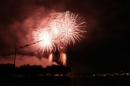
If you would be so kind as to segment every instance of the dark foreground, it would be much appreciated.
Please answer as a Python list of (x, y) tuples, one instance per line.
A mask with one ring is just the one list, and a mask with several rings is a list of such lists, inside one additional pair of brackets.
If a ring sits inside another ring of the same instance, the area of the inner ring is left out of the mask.
[(73, 78), (72, 82), (70, 86), (130, 86), (130, 76), (107, 76), (105, 77), (87, 77)]
[(23, 77), (8, 77), (0, 78), (0, 86), (68, 86), (71, 82), (71, 78), (67, 76), (48, 76), (46, 77), (25, 77), (27, 78)]
[(50, 77), (52, 76), (49, 76), (45, 77), (32, 77), (34, 78), (28, 77), (29, 78), (25, 77), (27, 78), (23, 77), (13, 77), (0, 78), (0, 86), (130, 86), (130, 76), (114, 76), (98, 77), (83, 77), (75, 78), (71, 78), (67, 76), (56, 76)]

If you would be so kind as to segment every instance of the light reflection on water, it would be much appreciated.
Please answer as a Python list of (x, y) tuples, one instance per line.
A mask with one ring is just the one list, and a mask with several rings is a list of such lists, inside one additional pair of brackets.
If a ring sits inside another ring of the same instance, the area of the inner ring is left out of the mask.
[(66, 79), (60, 79), (55, 83), (54, 79), (55, 81), (55, 79), (52, 78), (51, 80), (46, 80), (50, 82), (46, 82), (45, 79), (46, 78), (41, 78), (35, 79), (37, 78), (29, 79), (23, 79), (17, 78), (19, 79), (14, 78), (10, 79), (8, 78), (4, 79), (0, 78), (0, 86), (8, 86), (5, 84), (8, 84), (12, 86), (19, 86), (17, 85), (23, 86), (27, 85), (28, 86), (33, 86), (31, 85), (36, 86), (130, 86), (130, 77), (128, 76), (112, 76), (114, 77), (110, 76), (112, 77), (88, 77), (90, 78), (86, 77), (72, 78), (72, 79), (71, 83), (64, 83), (68, 80)]
[(115, 76), (117, 77), (94, 77), (88, 78), (84, 77), (82, 78), (74, 78), (72, 79), (72, 83), (66, 86), (130, 86), (130, 77), (128, 76), (119, 76), (121, 77), (117, 76), (119, 77)]

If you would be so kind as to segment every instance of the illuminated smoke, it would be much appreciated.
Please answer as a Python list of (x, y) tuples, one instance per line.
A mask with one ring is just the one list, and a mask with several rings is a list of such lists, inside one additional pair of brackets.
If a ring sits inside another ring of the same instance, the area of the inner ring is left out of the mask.
[[(50, 51), (55, 50), (55, 48), (56, 46), (59, 50), (63, 48), (64, 47), (65, 47), (69, 44), (74, 44), (77, 42), (75, 41), (80, 41), (82, 37), (85, 37), (81, 34), (87, 31), (85, 31), (85, 27), (86, 26), (82, 25), (86, 23), (83, 18), (78, 16), (78, 13), (77, 15), (73, 13), (70, 13), (68, 10), (67, 12), (59, 13), (58, 13), (51, 18), (50, 19), (46, 27), (48, 28), (46, 29), (47, 28), (41, 28), (35, 38), (38, 42), (38, 40), (43, 40), (41, 41), (43, 42), (39, 43), (38, 48), (38, 52), (40, 51), (44, 53), (45, 52), (52, 52)], [(42, 30), (44, 29), (44, 31)]]
[(62, 65), (66, 66), (66, 64), (67, 58), (65, 53), (61, 52), (60, 55), (60, 61), (62, 64)]
[(49, 62), (52, 63), (53, 61), (53, 56), (52, 52), (49, 56)]
[[(70, 13), (68, 10), (67, 12), (57, 13), (51, 17), (50, 18), (47, 23), (45, 27), (38, 27), (41, 28), (37, 30), (35, 36), (34, 35), (35, 41), (37, 41), (41, 40), (41, 42), (37, 43), (37, 52), (40, 53), (44, 54), (45, 52), (50, 53), (53, 51), (57, 50), (55, 49), (57, 48), (60, 53), (60, 63), (61, 61), (62, 65), (63, 65), (67, 66), (66, 65), (67, 58), (65, 53), (61, 52), (62, 51), (64, 51), (64, 48), (65, 50), (67, 46), (71, 44), (75, 44), (77, 42), (75, 41), (80, 41), (82, 37), (83, 38), (84, 38), (83, 33), (85, 33), (86, 32), (84, 24), (86, 23), (82, 17), (78, 17), (80, 16), (78, 14)], [(49, 56), (49, 60), (51, 63), (53, 56), (52, 58), (52, 54), (50, 54)]]
[[(52, 65), (53, 64), (58, 65), (56, 62), (52, 61), (49, 60), (51, 59), (47, 59), (43, 57), (40, 59), (39, 59), (35, 56), (25, 56), (17, 55), (16, 62), (16, 67), (20, 67), (22, 65), (28, 65), (26, 64), (33, 65), (41, 65), (43, 67), (47, 67), (45, 66)], [(9, 56), (5, 58), (2, 58), (0, 55), (0, 64), (7, 64), (8, 63), (13, 64), (14, 59), (14, 55), (10, 55), (12, 56)]]

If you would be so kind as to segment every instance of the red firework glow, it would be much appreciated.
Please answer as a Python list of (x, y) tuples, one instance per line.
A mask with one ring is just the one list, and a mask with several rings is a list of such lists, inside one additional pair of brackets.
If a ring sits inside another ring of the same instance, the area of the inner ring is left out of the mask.
[(65, 53), (61, 52), (60, 55), (60, 62), (62, 62), (62, 64), (66, 66), (66, 64), (67, 58)]
[(59, 13), (58, 13), (52, 17), (47, 25), (47, 29), (43, 29), (39, 30), (36, 38), (37, 42), (38, 40), (42, 40), (43, 41), (38, 44), (38, 49), (36, 50), (43, 52), (52, 52), (50, 51), (55, 50), (55, 47), (58, 47), (58, 49), (61, 49), (61, 47), (66, 47), (66, 45), (73, 43), (73, 44), (77, 41), (81, 41), (79, 40), (83, 37), (85, 37), (81, 34), (87, 31), (85, 31), (85, 26), (82, 25), (85, 23), (85, 22), (83, 18), (73, 13), (70, 13), (68, 10), (67, 12)]
[(51, 34), (45, 29), (39, 29), (41, 30), (37, 31), (37, 36), (35, 40), (37, 41), (40, 40), (42, 41), (38, 43), (37, 50), (39, 52), (43, 52), (43, 54), (46, 50), (46, 52), (50, 52), (54, 49), (55, 45), (54, 44), (54, 40)]
[[(82, 17), (80, 17), (77, 15), (73, 13), (70, 13), (68, 10), (67, 12), (59, 13), (58, 13), (51, 18), (50, 18), (49, 22), (46, 27), (46, 29), (44, 28), (43, 30), (43, 28), (37, 31), (37, 33), (35, 37), (35, 41), (41, 40), (42, 41), (38, 43), (37, 47), (37, 51), (40, 52), (44, 53), (45, 52), (51, 53), (53, 52), (51, 51), (56, 49), (56, 46), (59, 50), (60, 51), (64, 49), (65, 49), (66, 46), (72, 43), (73, 44), (75, 44), (76, 41), (80, 41), (80, 39), (84, 37), (82, 34), (83, 33), (87, 31), (85, 31), (85, 27), (86, 26), (82, 25), (86, 23)], [(66, 54), (61, 53), (60, 59), (64, 66), (65, 64), (66, 66)], [(52, 58), (52, 54), (50, 54), (49, 58), (53, 59)]]

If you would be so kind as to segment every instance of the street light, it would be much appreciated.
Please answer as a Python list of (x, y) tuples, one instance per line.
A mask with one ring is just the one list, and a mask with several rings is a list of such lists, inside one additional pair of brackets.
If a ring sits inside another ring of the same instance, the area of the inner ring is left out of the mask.
[(15, 52), (14, 59), (14, 67), (15, 67), (16, 55), (17, 50), (19, 50), (19, 49), (27, 47), (40, 42), (43, 40), (39, 40), (41, 41), (32, 42), (34, 43), (27, 44), (21, 47), (17, 48), (15, 48)]

